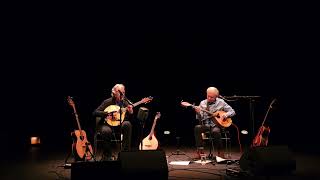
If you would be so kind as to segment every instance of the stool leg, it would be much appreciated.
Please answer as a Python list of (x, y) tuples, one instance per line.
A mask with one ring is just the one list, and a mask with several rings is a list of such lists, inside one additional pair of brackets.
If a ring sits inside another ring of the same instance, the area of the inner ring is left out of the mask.
[(95, 133), (94, 138), (94, 154), (96, 157), (97, 147), (97, 136), (96, 138), (97, 135)]
[(213, 139), (211, 135), (210, 135), (209, 139), (210, 145), (210, 149), (208, 157), (209, 159), (213, 159), (214, 149)]
[(226, 133), (225, 131), (225, 139), (226, 143), (225, 141), (226, 145), (226, 156), (229, 158), (231, 158), (231, 139), (229, 133)]

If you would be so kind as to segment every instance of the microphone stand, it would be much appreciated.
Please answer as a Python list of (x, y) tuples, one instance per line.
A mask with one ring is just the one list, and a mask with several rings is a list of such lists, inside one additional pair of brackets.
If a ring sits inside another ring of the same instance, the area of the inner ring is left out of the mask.
[[(120, 120), (119, 118), (120, 124), (120, 151), (122, 151), (122, 137), (121, 139), (122, 131), (122, 120), (123, 122), (122, 115), (122, 109), (124, 106), (124, 101), (126, 101), (129, 105), (133, 105), (133, 103), (127, 99), (125, 95), (120, 91), (119, 90), (120, 94), (120, 111), (119, 109), (120, 116)], [(124, 116), (123, 118), (125, 118)]]
[(254, 113), (254, 102), (256, 98), (260, 98), (262, 96), (239, 96), (236, 95), (232, 96), (221, 96), (227, 100), (236, 99), (249, 99), (249, 118), (251, 122), (251, 133), (252, 139), (254, 138), (255, 134), (255, 130)]
[(120, 117), (119, 122), (120, 120), (120, 153), (122, 150), (122, 137), (121, 139), (122, 133), (122, 110), (124, 102), (123, 99), (124, 96), (121, 94), (120, 95), (120, 110), (119, 108)]
[(125, 95), (119, 90), (118, 91), (120, 95), (120, 111), (119, 109), (120, 116), (120, 120), (119, 118), (120, 122), (120, 151), (122, 151), (122, 141), (121, 137), (122, 133), (122, 110), (124, 103), (124, 101), (127, 101), (128, 104), (133, 105), (133, 103), (127, 99)]

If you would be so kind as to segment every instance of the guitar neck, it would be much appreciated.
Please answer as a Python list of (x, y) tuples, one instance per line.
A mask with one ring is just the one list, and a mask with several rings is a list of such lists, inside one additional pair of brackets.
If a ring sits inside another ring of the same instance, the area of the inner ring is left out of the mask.
[(203, 111), (211, 115), (213, 115), (213, 113), (207, 110), (203, 109), (200, 110)]
[[(143, 103), (143, 101), (140, 101), (135, 103), (131, 106), (135, 107)], [(126, 111), (127, 109), (127, 107), (123, 108), (122, 110)]]
[(268, 109), (265, 115), (264, 119), (262, 123), (262, 127), (263, 126), (265, 122), (269, 112), (272, 108), (272, 104), (277, 100), (275, 98), (270, 104)]
[(68, 96), (68, 102), (69, 104), (72, 108), (77, 122), (78, 128), (80, 130), (80, 134), (82, 137), (82, 131), (79, 120), (77, 112), (75, 105), (75, 104), (70, 96)]
[(135, 107), (145, 102), (141, 101), (143, 100), (139, 101), (133, 104), (133, 107)]
[(154, 130), (156, 125), (157, 118), (155, 118), (150, 132), (149, 135), (150, 136), (152, 136), (154, 134)]
[(76, 117), (78, 128), (80, 131), (81, 133), (82, 131), (79, 120), (77, 113), (75, 116), (76, 116)]
[(74, 112), (77, 123), (78, 128), (80, 131), (80, 132), (82, 136), (82, 131), (79, 120), (77, 112), (75, 107), (73, 107)]
[[(205, 112), (211, 115), (213, 115), (213, 113), (205, 109), (201, 108), (200, 109), (200, 110)], [(195, 108), (194, 104), (193, 106), (192, 104), (192, 108)]]

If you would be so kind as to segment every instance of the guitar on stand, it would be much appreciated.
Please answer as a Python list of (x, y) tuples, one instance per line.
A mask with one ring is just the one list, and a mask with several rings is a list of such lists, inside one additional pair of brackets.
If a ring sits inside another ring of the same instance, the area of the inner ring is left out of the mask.
[(74, 114), (77, 122), (78, 128), (78, 130), (73, 130), (75, 131), (71, 133), (71, 135), (73, 139), (72, 150), (72, 154), (74, 155), (75, 159), (83, 161), (84, 160), (86, 161), (94, 159), (92, 147), (90, 143), (87, 139), (86, 133), (83, 129), (82, 131), (79, 121), (78, 115), (75, 107), (75, 103), (74, 102), (70, 96), (67, 97), (69, 105), (73, 108)]
[(158, 147), (158, 141), (154, 134), (154, 131), (156, 124), (157, 121), (161, 116), (160, 112), (157, 112), (157, 113), (154, 120), (151, 130), (148, 136), (143, 139), (139, 146), (139, 149), (142, 150), (156, 150)]
[(268, 138), (270, 131), (270, 127), (264, 125), (265, 122), (269, 112), (272, 107), (273, 103), (277, 100), (275, 98), (271, 103), (269, 107), (262, 123), (261, 127), (260, 127), (258, 132), (254, 139), (252, 144), (251, 147), (263, 146), (267, 146), (268, 142)]

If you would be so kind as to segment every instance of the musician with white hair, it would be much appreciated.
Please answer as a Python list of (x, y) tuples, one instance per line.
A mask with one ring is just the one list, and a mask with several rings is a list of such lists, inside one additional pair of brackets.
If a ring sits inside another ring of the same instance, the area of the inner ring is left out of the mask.
[(111, 141), (113, 134), (114, 130), (121, 128), (121, 132), (123, 136), (122, 145), (122, 151), (129, 151), (131, 146), (132, 126), (131, 122), (128, 120), (133, 113), (133, 106), (129, 103), (132, 103), (125, 97), (125, 86), (122, 84), (115, 84), (111, 91), (111, 97), (104, 100), (93, 113), (93, 116), (97, 116), (101, 117), (101, 122), (98, 123), (97, 131), (99, 131), (104, 141), (103, 149), (103, 153), (102, 160), (112, 160), (112, 154)]
[(219, 90), (215, 87), (209, 87), (206, 91), (206, 99), (201, 101), (199, 105), (194, 107), (196, 114), (196, 118), (200, 123), (195, 126), (194, 131), (195, 141), (197, 149), (195, 158), (200, 158), (200, 154), (203, 154), (204, 146), (202, 137), (202, 133), (209, 131), (213, 136), (214, 145), (217, 150), (219, 157), (225, 158), (223, 150), (221, 135), (221, 130), (228, 121), (227, 120), (235, 115), (234, 109), (222, 99), (219, 95)]

